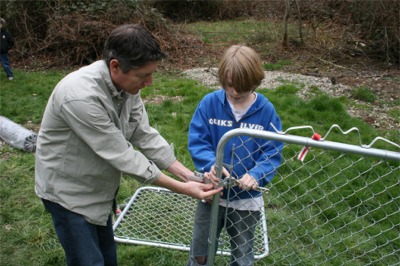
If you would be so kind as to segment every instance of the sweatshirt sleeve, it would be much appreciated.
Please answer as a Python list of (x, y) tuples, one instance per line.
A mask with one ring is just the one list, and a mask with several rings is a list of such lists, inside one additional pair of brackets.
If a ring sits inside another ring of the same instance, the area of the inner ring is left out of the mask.
[[(258, 182), (259, 186), (265, 186), (272, 180), (276, 173), (277, 168), (280, 166), (282, 156), (281, 155), (283, 144), (282, 142), (269, 140), (264, 140), (260, 148), (261, 151), (260, 154), (256, 160), (256, 166), (249, 171), (249, 174), (255, 178)], [(275, 132), (271, 125), (271, 122), (278, 130), (282, 129), (281, 121), (274, 108), (272, 104), (269, 102), (268, 111), (269, 115), (267, 121), (267, 131)]]
[(205, 100), (202, 100), (197, 107), (194, 113), (191, 121), (189, 127), (188, 145), (188, 149), (192, 158), (194, 164), (197, 170), (201, 172), (208, 172), (214, 164), (216, 156), (215, 153), (216, 149), (216, 145), (213, 141), (210, 130), (208, 126), (207, 117), (207, 105)]

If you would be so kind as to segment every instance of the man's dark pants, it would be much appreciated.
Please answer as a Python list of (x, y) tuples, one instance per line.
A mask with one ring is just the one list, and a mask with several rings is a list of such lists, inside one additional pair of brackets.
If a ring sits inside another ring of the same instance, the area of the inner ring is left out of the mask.
[(81, 215), (70, 211), (58, 204), (42, 199), (46, 209), (51, 213), (53, 219), (53, 223), (60, 242), (65, 252), (67, 263), (70, 266), (116, 266), (117, 264), (116, 246), (113, 233), (111, 215), (110, 215), (106, 226), (95, 225), (90, 223)]

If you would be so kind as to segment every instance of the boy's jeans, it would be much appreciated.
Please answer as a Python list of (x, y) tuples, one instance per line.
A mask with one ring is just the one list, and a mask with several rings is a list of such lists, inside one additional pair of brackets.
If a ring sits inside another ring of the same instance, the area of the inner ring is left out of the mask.
[[(254, 253), (253, 248), (255, 227), (260, 219), (260, 212), (256, 211), (241, 211), (219, 206), (217, 230), (217, 240), (225, 224), (224, 223), (225, 214), (227, 213), (226, 229), (230, 237), (231, 253), (231, 266), (247, 266), (254, 265)], [(196, 262), (195, 257), (202, 256), (207, 256), (211, 213), (211, 204), (199, 202), (196, 210), (193, 237), (190, 250), (190, 257), (187, 266), (194, 266), (201, 265)]]
[(70, 211), (62, 207), (61, 205), (42, 199), (43, 203), (52, 216), (55, 229), (59, 239), (64, 249), (66, 255), (67, 265), (72, 266), (116, 266), (117, 264), (116, 246), (113, 233), (111, 215), (108, 220), (107, 226), (102, 226), (91, 224), (81, 215)]

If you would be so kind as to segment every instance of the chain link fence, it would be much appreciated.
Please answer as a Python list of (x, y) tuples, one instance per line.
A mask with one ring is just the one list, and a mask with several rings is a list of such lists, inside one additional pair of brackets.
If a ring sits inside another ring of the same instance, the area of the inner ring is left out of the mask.
[[(123, 210), (114, 223), (115, 240), (120, 243), (144, 245), (168, 248), (186, 251), (190, 251), (190, 244), (192, 236), (194, 214), (196, 209), (197, 201), (190, 197), (185, 195), (172, 192), (164, 188), (146, 186), (138, 189), (132, 197), (120, 205)], [(263, 211), (259, 222), (256, 227), (255, 252), (255, 258), (260, 259), (268, 255), (268, 243), (265, 212)], [(229, 247), (223, 247), (219, 252), (225, 255), (229, 255), (230, 251)], [(229, 241), (228, 236), (222, 241)]]
[[(256, 226), (253, 242), (255, 265), (400, 265), (400, 160), (399, 145), (378, 137), (369, 146), (348, 144), (326, 140), (327, 135), (319, 140), (299, 136), (289, 135), (284, 132), (277, 133), (246, 129), (236, 129), (227, 133), (218, 145), (216, 167), (221, 170), (224, 146), (233, 138), (239, 138), (243, 144), (261, 139), (273, 140), (284, 142), (281, 165), (271, 183), (267, 185), (269, 192), (263, 192), (264, 207), (260, 209), (261, 217)], [(150, 245), (185, 250), (189, 250), (193, 226), (193, 219), (197, 201), (188, 197), (158, 188), (147, 187), (139, 189), (127, 203), (114, 225), (116, 242)], [(209, 240), (208, 265), (230, 265), (230, 255), (238, 247), (227, 231), (236, 225), (228, 218), (236, 211), (228, 206), (224, 224), (225, 228), (217, 239), (217, 226), (215, 222), (218, 215), (219, 196), (215, 196), (212, 205), (213, 212)], [(378, 140), (389, 142), (390, 150), (370, 147)], [(226, 186), (235, 185), (229, 182)]]

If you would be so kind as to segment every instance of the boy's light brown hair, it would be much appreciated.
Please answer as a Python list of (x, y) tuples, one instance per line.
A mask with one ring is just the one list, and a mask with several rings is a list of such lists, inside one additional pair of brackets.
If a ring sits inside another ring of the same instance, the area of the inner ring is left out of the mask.
[(265, 76), (260, 57), (252, 48), (241, 45), (231, 45), (225, 52), (220, 62), (218, 72), (219, 80), (223, 88), (227, 87), (228, 85), (233, 87), (238, 93), (253, 91), (260, 85)]

